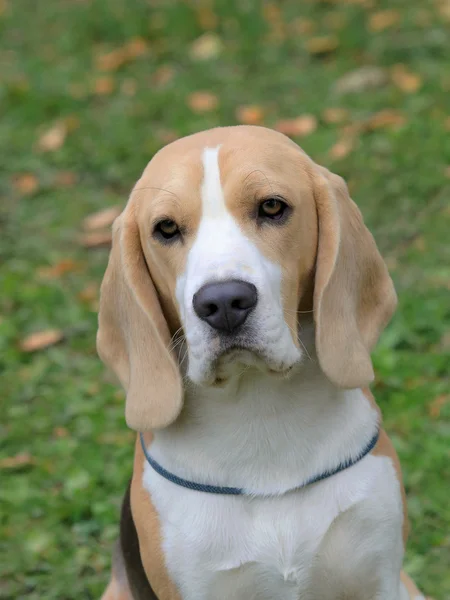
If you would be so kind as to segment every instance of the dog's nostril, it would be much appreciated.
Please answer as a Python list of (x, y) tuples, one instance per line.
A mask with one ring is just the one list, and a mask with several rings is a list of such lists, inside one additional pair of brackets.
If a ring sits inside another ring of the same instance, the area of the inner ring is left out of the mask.
[(235, 280), (221, 282), (208, 284), (204, 286), (194, 295), (193, 302), (193, 307), (198, 317), (206, 322), (212, 327), (217, 330), (230, 333), (236, 329), (244, 323), (248, 315), (257, 303), (257, 293), (256, 288), (253, 284), (243, 281)]
[(208, 314), (204, 316), (209, 316), (214, 314), (218, 311), (218, 307), (216, 304), (210, 303), (204, 308), (206, 308), (205, 313), (207, 313)]

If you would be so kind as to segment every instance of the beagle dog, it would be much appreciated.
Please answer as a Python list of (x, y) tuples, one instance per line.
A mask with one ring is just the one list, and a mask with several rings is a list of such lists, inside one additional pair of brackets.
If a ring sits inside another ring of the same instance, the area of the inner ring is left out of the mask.
[(342, 179), (314, 163), (294, 142), (277, 132), (261, 127), (239, 126), (213, 129), (174, 141), (155, 155), (134, 188), (125, 210), (114, 224), (113, 245), (101, 290), (97, 347), (102, 361), (115, 372), (126, 392), (126, 422), (137, 433), (133, 476), (123, 504), (120, 539), (104, 600), (418, 600), (424, 598), (401, 568), (408, 527), (399, 460), (381, 425), (380, 411), (367, 387), (374, 377), (370, 352), (396, 308), (396, 295), (388, 270)]

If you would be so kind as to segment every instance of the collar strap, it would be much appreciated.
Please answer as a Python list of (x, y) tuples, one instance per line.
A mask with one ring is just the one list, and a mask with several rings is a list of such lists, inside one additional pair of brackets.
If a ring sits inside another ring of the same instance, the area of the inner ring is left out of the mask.
[[(140, 433), (140, 439), (142, 448), (148, 463), (159, 475), (172, 482), (178, 485), (192, 490), (197, 491), (215, 494), (230, 495), (242, 495), (255, 496), (255, 495), (240, 488), (221, 486), (217, 486), (193, 482), (182, 478), (168, 471), (157, 462), (149, 453), (146, 447), (142, 433)], [(330, 477), (349, 468), (357, 463), (373, 450), (377, 443), (380, 435), (379, 428), (374, 435), (357, 456), (342, 462), (335, 468), (324, 472), (311, 478), (304, 483), (287, 491), (292, 491), (299, 490)], [(269, 494), (273, 496), (278, 494)]]

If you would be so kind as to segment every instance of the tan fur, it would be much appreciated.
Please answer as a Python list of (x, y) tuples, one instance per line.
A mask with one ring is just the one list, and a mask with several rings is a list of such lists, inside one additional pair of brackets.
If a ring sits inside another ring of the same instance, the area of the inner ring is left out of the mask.
[[(181, 600), (176, 587), (170, 579), (166, 569), (161, 540), (159, 517), (152, 503), (149, 495), (142, 486), (143, 472), (145, 459), (140, 442), (139, 437), (136, 439), (133, 477), (131, 487), (131, 509), (139, 540), (141, 558), (146, 575), (153, 589), (159, 600)], [(148, 445), (151, 440), (151, 434), (146, 434), (145, 440)]]
[(340, 387), (353, 388), (364, 386), (371, 382), (374, 377), (370, 353), (380, 334), (390, 319), (396, 307), (396, 294), (385, 264), (370, 233), (364, 224), (360, 211), (349, 196), (346, 184), (342, 179), (324, 169), (314, 174), (317, 207), (319, 218), (319, 239), (314, 300), (316, 331), (316, 348), (321, 367), (330, 380)]
[[(167, 425), (176, 419), (182, 408), (182, 383), (176, 362), (168, 348), (170, 339), (181, 323), (175, 295), (176, 278), (185, 268), (187, 254), (194, 241), (201, 215), (202, 150), (222, 145), (219, 156), (221, 181), (227, 208), (244, 232), (267, 258), (280, 265), (283, 273), (282, 289), (286, 320), (297, 344), (297, 311), (314, 309), (318, 360), (327, 377), (340, 388), (366, 386), (374, 378), (370, 352), (397, 305), (395, 292), (385, 265), (357, 207), (350, 198), (344, 181), (317, 165), (292, 141), (277, 132), (255, 127), (233, 127), (216, 129), (184, 138), (162, 149), (150, 162), (134, 189), (126, 208), (115, 224), (112, 252), (102, 286), (99, 317), (98, 350), (103, 361), (116, 373), (127, 393), (126, 416), (128, 425), (138, 431), (146, 431)], [(131, 495), (131, 507), (138, 535), (144, 569), (159, 600), (181, 600), (165, 569), (158, 515), (142, 485), (143, 453), (137, 440)], [(255, 216), (258, 204), (273, 193), (286, 198), (293, 208), (292, 217), (283, 227), (257, 228)], [(161, 246), (152, 236), (154, 225), (161, 218), (173, 219), (184, 232), (183, 244)], [(373, 453), (390, 457), (398, 474), (405, 510), (404, 541), (407, 537), (406, 505), (398, 457), (384, 430)], [(103, 600), (122, 600), (117, 583), (113, 578)], [(376, 405), (369, 391), (367, 396)]]
[[(253, 127), (237, 127), (212, 130), (184, 138), (164, 148), (152, 159), (135, 187), (125, 210), (115, 223), (112, 252), (102, 286), (99, 316), (98, 351), (104, 361), (118, 376), (127, 393), (126, 418), (129, 426), (139, 432), (166, 426), (178, 416), (182, 403), (182, 386), (175, 360), (168, 350), (169, 339), (181, 325), (175, 294), (176, 278), (184, 268), (187, 253), (195, 238), (201, 211), (202, 152), (205, 147), (221, 146), (221, 181), (227, 206), (243, 231), (269, 259), (281, 265), (283, 272), (282, 289), (286, 321), (297, 345), (297, 310), (309, 307), (314, 275), (314, 309), (317, 353), (322, 368), (331, 381), (341, 387), (356, 387), (368, 384), (373, 378), (370, 351), (395, 308), (395, 292), (385, 265), (356, 205), (352, 202), (342, 180), (314, 163), (288, 138), (268, 129)], [(258, 227), (255, 219), (258, 203), (272, 194), (282, 195), (293, 207), (292, 216), (284, 227)], [(155, 221), (170, 217), (184, 230), (183, 244), (163, 245), (152, 236)], [(158, 388), (158, 396), (150, 397), (147, 391)]]
[[(170, 337), (167, 325), (142, 251), (134, 205), (130, 203), (114, 225), (113, 245), (107, 269), (102, 283), (97, 340), (98, 353), (104, 362), (113, 369), (127, 393), (126, 408), (126, 420), (130, 428), (141, 431), (164, 426), (171, 422), (180, 412), (182, 399), (181, 380), (175, 361), (167, 349)], [(158, 394), (154, 396), (147, 392), (154, 387), (158, 388)]]

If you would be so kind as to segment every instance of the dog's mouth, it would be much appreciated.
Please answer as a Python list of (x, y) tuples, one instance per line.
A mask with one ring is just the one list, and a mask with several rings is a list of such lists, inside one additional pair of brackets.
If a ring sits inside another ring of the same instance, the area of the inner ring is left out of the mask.
[(210, 384), (218, 387), (222, 386), (235, 376), (242, 375), (249, 370), (254, 369), (278, 377), (284, 378), (289, 376), (295, 368), (298, 363), (290, 364), (281, 363), (274, 360), (265, 351), (250, 345), (242, 344), (233, 344), (220, 352), (213, 360), (211, 366), (211, 372)]

